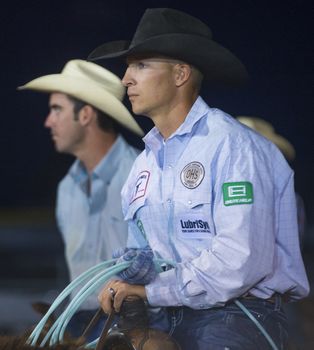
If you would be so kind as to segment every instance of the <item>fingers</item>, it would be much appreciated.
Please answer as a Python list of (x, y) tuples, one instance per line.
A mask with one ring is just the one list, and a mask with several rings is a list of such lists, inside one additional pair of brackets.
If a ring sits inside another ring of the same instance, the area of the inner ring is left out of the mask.
[(126, 261), (131, 261), (137, 254), (135, 249), (129, 249), (123, 256), (123, 260)]
[(134, 283), (132, 284), (138, 284), (145, 285), (153, 281), (155, 278), (157, 274), (157, 272), (153, 263), (151, 264), (144, 269), (146, 270), (140, 271), (140, 273), (134, 279)]
[(128, 261), (133, 259), (136, 255), (136, 249), (130, 248), (118, 248), (113, 252), (112, 257), (117, 259), (121, 258), (124, 261)]
[(153, 254), (151, 250), (141, 250), (138, 254), (134, 260), (128, 268), (120, 273), (119, 276), (124, 280), (129, 283), (134, 284), (144, 284), (148, 283), (154, 279), (156, 275), (155, 270), (153, 259)]
[(135, 266), (131, 266), (131, 268), (126, 270), (127, 271), (122, 272), (121, 277), (127, 282), (131, 284), (146, 284), (150, 282), (154, 279), (156, 274), (155, 269), (155, 267), (153, 263), (148, 261), (145, 261), (140, 269), (139, 269)]
[(98, 300), (103, 310), (106, 314), (110, 314), (113, 308), (112, 305), (115, 292), (114, 288), (112, 286), (112, 282), (107, 283), (100, 293), (98, 297)]
[(112, 257), (114, 258), (118, 258), (122, 256), (122, 255), (126, 253), (127, 249), (128, 248), (121, 248), (121, 247), (113, 251)]
[(127, 288), (128, 285), (125, 283), (118, 286), (116, 292), (113, 302), (113, 307), (117, 313), (119, 312), (122, 304), (124, 300), (128, 295)]
[(107, 283), (99, 295), (98, 299), (101, 306), (105, 313), (110, 314), (113, 308), (117, 312), (119, 312), (124, 299), (130, 296), (137, 296), (146, 299), (146, 294), (144, 286), (135, 285), (131, 285), (126, 283), (122, 281), (116, 280), (118, 281), (111, 281)]
[(125, 282), (121, 281), (110, 281), (109, 283), (105, 285), (105, 286), (99, 295), (98, 299), (101, 306), (104, 312), (108, 314), (113, 310), (114, 308), (115, 312), (119, 312), (120, 310), (121, 305), (124, 299), (129, 295), (127, 287), (128, 286)]

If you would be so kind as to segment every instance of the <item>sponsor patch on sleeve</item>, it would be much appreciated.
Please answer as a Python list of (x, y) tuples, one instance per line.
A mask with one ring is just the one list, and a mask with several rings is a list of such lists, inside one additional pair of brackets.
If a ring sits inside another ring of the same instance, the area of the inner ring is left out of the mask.
[(224, 205), (227, 206), (243, 204), (252, 204), (253, 202), (253, 187), (251, 183), (249, 182), (230, 182), (228, 183), (224, 183), (222, 187), (223, 193), (223, 197)]

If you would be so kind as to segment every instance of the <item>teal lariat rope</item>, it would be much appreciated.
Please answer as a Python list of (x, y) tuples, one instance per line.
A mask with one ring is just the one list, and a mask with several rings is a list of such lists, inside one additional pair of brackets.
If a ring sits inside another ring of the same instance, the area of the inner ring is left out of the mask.
[[(83, 283), (85, 283), (80, 289), (62, 313), (50, 328), (41, 343), (39, 347), (45, 346), (48, 341), (51, 346), (62, 342), (66, 328), (71, 319), (84, 300), (103, 284), (104, 284), (114, 276), (128, 267), (132, 261), (115, 264), (117, 259), (112, 259), (103, 262), (87, 270), (70, 283), (59, 295), (52, 304), (47, 312), (37, 325), (26, 342), (32, 346), (36, 346), (39, 337), (49, 317), (71, 293), (74, 290)], [(238, 300), (235, 300), (235, 303), (252, 321), (265, 337), (273, 350), (279, 350), (270, 336), (265, 329), (246, 307)], [(166, 266), (175, 267), (175, 263), (173, 262), (161, 259), (155, 259), (154, 262), (156, 269), (159, 273), (163, 270), (162, 267)], [(99, 338), (98, 338), (88, 344), (84, 345), (86, 348), (95, 349)]]
[(270, 336), (265, 329), (260, 323), (254, 316), (239, 300), (235, 300), (234, 302), (253, 322), (265, 337), (269, 343), (273, 350), (279, 350), (278, 348)]
[[(99, 273), (93, 277), (82, 287), (80, 291), (71, 301), (67, 307), (57, 321), (57, 325), (55, 330), (52, 334), (50, 341), (50, 345), (62, 342), (65, 330), (70, 320), (85, 299), (97, 289), (100, 287), (113, 276), (125, 269), (130, 265), (130, 261), (125, 263), (121, 263), (114, 266), (110, 267)], [(50, 337), (47, 333), (47, 339)]]
[(83, 273), (70, 283), (59, 295), (52, 304), (45, 315), (39, 322), (29, 337), (27, 341), (28, 344), (35, 346), (41, 333), (43, 328), (47, 321), (49, 317), (66, 298), (66, 297), (70, 295), (73, 290), (88, 279), (93, 275), (102, 270), (115, 263), (116, 259), (112, 259), (101, 263), (89, 269)]
[[(131, 261), (116, 264), (116, 259), (110, 259), (112, 260), (105, 261), (87, 270), (70, 283), (58, 296), (49, 308), (47, 312), (39, 322), (29, 337), (26, 343), (32, 346), (36, 346), (43, 329), (49, 317), (71, 293), (81, 285), (85, 283), (80, 289), (51, 327), (38, 347), (43, 347), (49, 342), (50, 347), (63, 341), (64, 333), (69, 322), (84, 300), (102, 285), (120, 272), (126, 269), (131, 263)], [(162, 271), (162, 267), (166, 265), (174, 267), (174, 263), (161, 259), (155, 259), (154, 261), (155, 267), (158, 272)], [(96, 347), (98, 338), (91, 343), (84, 346), (92, 349)]]

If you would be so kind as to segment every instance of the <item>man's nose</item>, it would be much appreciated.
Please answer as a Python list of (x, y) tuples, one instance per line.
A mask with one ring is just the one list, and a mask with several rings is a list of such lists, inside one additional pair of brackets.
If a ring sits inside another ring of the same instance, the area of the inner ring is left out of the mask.
[(49, 113), (46, 118), (44, 124), (45, 127), (47, 128), (51, 128), (52, 124), (52, 118), (51, 113)]
[(130, 68), (127, 68), (125, 73), (122, 79), (122, 84), (126, 87), (128, 87), (133, 84), (133, 80), (130, 70)]

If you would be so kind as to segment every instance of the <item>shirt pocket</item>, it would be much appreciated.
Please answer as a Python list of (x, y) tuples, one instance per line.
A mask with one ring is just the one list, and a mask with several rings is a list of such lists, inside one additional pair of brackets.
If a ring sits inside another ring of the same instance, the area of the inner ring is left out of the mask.
[(211, 239), (215, 234), (215, 229), (212, 217), (212, 213), (211, 203), (208, 199), (208, 194), (205, 199), (202, 195), (198, 198), (194, 198), (193, 200), (189, 200), (185, 203), (179, 203), (175, 211), (175, 231), (179, 239), (190, 240), (207, 240)]

